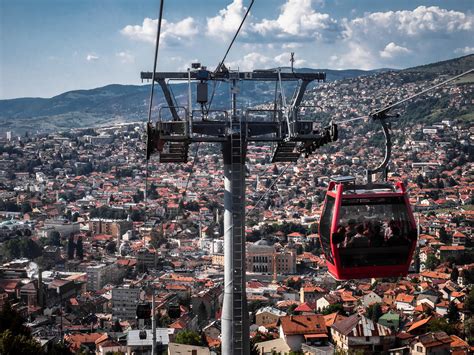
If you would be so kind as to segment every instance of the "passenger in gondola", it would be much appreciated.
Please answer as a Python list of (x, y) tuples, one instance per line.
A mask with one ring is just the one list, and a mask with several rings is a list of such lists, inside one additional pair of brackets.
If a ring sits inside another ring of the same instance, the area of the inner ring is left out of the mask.
[(348, 222), (348, 226), (347, 226), (345, 234), (345, 238), (343, 242), (343, 246), (347, 248), (348, 244), (355, 235), (357, 234), (356, 229), (356, 222), (354, 219), (350, 219)]
[(360, 223), (356, 228), (356, 234), (351, 238), (347, 244), (347, 247), (354, 248), (360, 248), (369, 247), (369, 238), (365, 235), (364, 234), (364, 226)]
[(379, 223), (375, 223), (372, 227), (372, 234), (369, 239), (370, 248), (371, 247), (382, 247), (384, 242), (384, 237), (382, 231), (382, 227)]
[(408, 241), (402, 236), (401, 231), (401, 230), (397, 225), (395, 221), (390, 221), (389, 226), (387, 231), (386, 229), (386, 242), (388, 246), (399, 246), (408, 244)]
[(346, 229), (345, 227), (340, 225), (337, 230), (336, 233), (333, 234), (333, 238), (332, 239), (334, 244), (335, 244), (339, 247), (343, 246), (344, 240), (345, 242)]

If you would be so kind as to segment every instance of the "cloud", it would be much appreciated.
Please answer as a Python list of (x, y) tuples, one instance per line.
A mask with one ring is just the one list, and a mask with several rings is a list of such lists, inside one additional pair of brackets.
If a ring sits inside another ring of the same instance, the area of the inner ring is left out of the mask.
[(391, 58), (410, 53), (412, 51), (407, 48), (397, 45), (393, 42), (390, 42), (390, 43), (386, 45), (383, 51), (380, 51), (380, 56), (383, 58)]
[[(340, 68), (357, 67), (368, 69), (387, 66), (394, 67), (416, 65), (425, 62), (447, 59), (445, 53), (451, 53), (462, 43), (469, 40), (473, 32), (474, 15), (467, 13), (444, 9), (434, 6), (429, 7), (420, 6), (412, 10), (407, 10), (367, 13), (360, 17), (352, 19), (342, 19), (341, 24), (345, 27), (343, 38), (337, 46), (342, 49), (336, 53), (338, 59), (331, 61)], [(417, 56), (412, 56), (410, 48), (417, 48)], [(399, 60), (403, 56), (404, 61)]]
[(263, 37), (278, 38), (285, 40), (318, 40), (333, 41), (341, 34), (343, 29), (338, 22), (328, 14), (317, 12), (313, 7), (312, 0), (288, 0), (281, 8), (278, 18), (274, 19), (263, 19), (262, 21), (252, 24), (253, 31)]
[(380, 36), (382, 31), (386, 34), (393, 34), (413, 36), (419, 36), (429, 33), (452, 33), (460, 31), (470, 31), (473, 27), (473, 16), (462, 12), (443, 9), (436, 6), (427, 7), (425, 6), (420, 6), (413, 10), (392, 11), (371, 13), (367, 14), (363, 17), (356, 18), (346, 23), (346, 35), (350, 36), (355, 33), (361, 32), (371, 32)]
[(454, 51), (454, 53), (459, 54), (464, 54), (466, 55), (474, 53), (474, 47), (464, 46), (466, 47), (460, 48), (456, 48)]
[[(198, 32), (198, 27), (196, 22), (192, 17), (188, 17), (176, 22), (170, 22), (165, 19), (162, 20), (161, 36), (160, 41), (164, 44), (175, 44), (193, 38)], [(155, 44), (158, 21), (157, 19), (145, 18), (143, 21), (142, 25), (127, 25), (120, 31), (123, 35), (133, 40), (141, 41)]]
[(86, 60), (90, 62), (96, 61), (99, 60), (99, 57), (93, 54), (89, 54), (86, 56)]
[(268, 68), (272, 61), (271, 58), (260, 53), (255, 52), (251, 52), (243, 56), (244, 57), (240, 60), (228, 63), (228, 68), (235, 69), (239, 68), (239, 70), (244, 71), (252, 70), (257, 69), (263, 69)]
[(120, 60), (121, 62), (125, 64), (134, 63), (136, 57), (127, 51), (123, 51), (121, 52), (116, 53), (116, 55)]
[[(242, 0), (234, 0), (224, 9), (220, 10), (218, 15), (207, 19), (207, 34), (212, 37), (223, 38), (227, 38), (232, 37), (238, 28), (245, 14), (246, 9), (243, 5)], [(245, 28), (247, 23), (249, 19), (248, 17), (244, 26)]]

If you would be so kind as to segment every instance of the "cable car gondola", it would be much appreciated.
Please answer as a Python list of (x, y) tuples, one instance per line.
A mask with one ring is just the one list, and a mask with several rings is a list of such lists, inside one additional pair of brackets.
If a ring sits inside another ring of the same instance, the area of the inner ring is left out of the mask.
[(380, 118), (386, 139), (386, 152), (384, 162), (374, 170), (367, 170), (367, 185), (356, 185), (354, 177), (341, 177), (333, 178), (329, 184), (319, 225), (319, 233), (321, 246), (325, 257), (329, 273), (338, 280), (345, 280), (367, 278), (398, 277), (407, 275), (417, 241), (417, 229), (405, 186), (400, 181), (394, 185), (385, 183), (379, 184), (372, 183), (371, 178), (375, 172), (385, 172), (390, 158), (391, 146), (389, 131), (385, 122)]
[(339, 178), (330, 182), (320, 223), (320, 239), (322, 248), (326, 258), (328, 270), (336, 279), (341, 280), (368, 278), (397, 277), (407, 275), (417, 241), (416, 225), (405, 188), (401, 182), (393, 186), (386, 184), (374, 184), (369, 188), (365, 186), (347, 184), (347, 178)]

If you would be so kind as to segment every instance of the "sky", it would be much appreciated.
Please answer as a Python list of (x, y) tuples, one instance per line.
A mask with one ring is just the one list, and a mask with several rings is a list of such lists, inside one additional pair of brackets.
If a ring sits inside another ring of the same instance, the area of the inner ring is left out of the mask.
[[(290, 52), (295, 52), (295, 66), (325, 69), (357, 69), (404, 68), (448, 59), (474, 53), (474, 2), (470, 0), (429, 1), (407, 0), (388, 1), (372, 0), (256, 0), (241, 33), (228, 56), (226, 65), (234, 69), (247, 70), (289, 66)], [(0, 99), (23, 97), (51, 97), (70, 90), (88, 89), (115, 83), (140, 85), (140, 71), (152, 71), (159, 0), (0, 0)], [(198, 61), (212, 69), (219, 63), (251, 0), (164, 0), (164, 17), (157, 71), (173, 71), (186, 70), (192, 62)]]

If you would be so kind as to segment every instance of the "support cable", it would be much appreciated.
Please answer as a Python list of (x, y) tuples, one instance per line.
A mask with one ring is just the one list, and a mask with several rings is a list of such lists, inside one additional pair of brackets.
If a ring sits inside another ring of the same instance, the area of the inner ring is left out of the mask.
[[(159, 16), (158, 19), (156, 40), (155, 47), (154, 62), (153, 67), (152, 80), (150, 92), (150, 96), (148, 114), (147, 127), (146, 131), (147, 133), (147, 137), (146, 142), (148, 142), (148, 128), (151, 123), (151, 119), (153, 103), (154, 92), (155, 76), (157, 64), (159, 47), (161, 34), (161, 29), (163, 16), (163, 12), (164, 0), (160, 0)], [(145, 176), (145, 187), (144, 196), (145, 218), (145, 223), (148, 216), (147, 212), (148, 198), (148, 170), (149, 163), (148, 152), (146, 153)], [(148, 149), (148, 144), (146, 144), (146, 149)]]
[(296, 162), (293, 161), (289, 162), (276, 178), (275, 178), (271, 184), (267, 189), (260, 197), (255, 204), (253, 208), (246, 213), (245, 217), (248, 217), (258, 206), (263, 199), (269, 194), (273, 187), (279, 180), (288, 169), (288, 168)]
[(426, 93), (437, 88), (445, 85), (450, 82), (460, 78), (473, 72), (474, 72), (474, 68), (460, 74), (450, 78), (442, 82), (427, 88), (419, 92), (409, 96), (399, 101), (384, 107), (380, 109), (375, 111), (369, 115), (361, 116), (344, 120), (334, 122), (338, 124), (348, 123), (360, 120), (367, 119), (373, 116), (377, 116), (377, 115), (393, 108), (403, 103)]
[(230, 44), (227, 49), (226, 53), (214, 72), (214, 73), (218, 72), (224, 63), (225, 60), (228, 54), (234, 43), (234, 42), (238, 35), (253, 5), (255, 0), (252, 0), (240, 24)]

